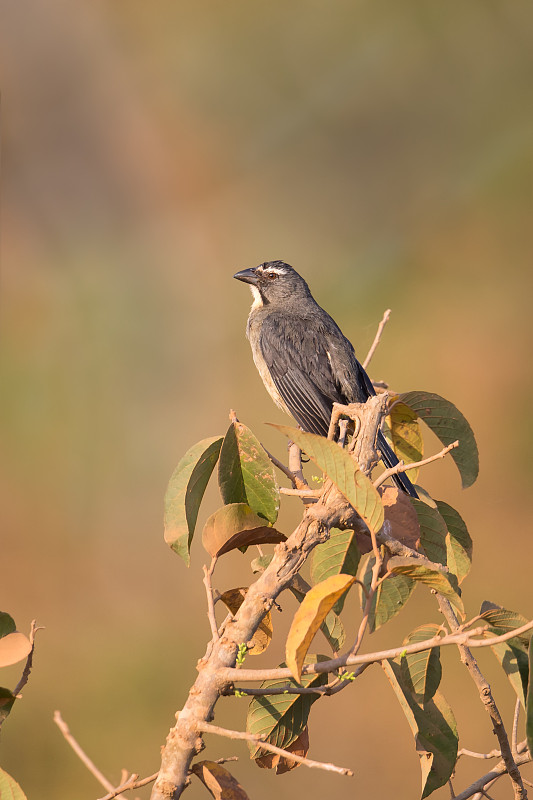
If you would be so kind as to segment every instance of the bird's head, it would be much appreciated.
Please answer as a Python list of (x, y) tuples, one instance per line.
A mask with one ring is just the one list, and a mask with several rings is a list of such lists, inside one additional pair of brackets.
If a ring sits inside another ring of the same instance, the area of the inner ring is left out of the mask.
[(236, 273), (233, 277), (249, 284), (254, 298), (253, 309), (268, 304), (286, 303), (296, 298), (310, 297), (309, 289), (304, 279), (288, 263), (278, 260), (263, 263), (256, 267), (243, 270)]

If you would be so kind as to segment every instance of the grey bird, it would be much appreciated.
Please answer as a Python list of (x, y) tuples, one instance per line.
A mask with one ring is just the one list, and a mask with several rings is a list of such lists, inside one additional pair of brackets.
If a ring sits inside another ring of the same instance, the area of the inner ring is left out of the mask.
[[(250, 343), (255, 364), (266, 388), (276, 404), (295, 419), (304, 431), (327, 436), (333, 404), (362, 403), (376, 393), (370, 379), (355, 355), (354, 348), (331, 317), (315, 301), (305, 280), (288, 263), (278, 260), (263, 263), (256, 267), (237, 272), (233, 277), (250, 285), (254, 301), (248, 318), (246, 333)], [(380, 430), (376, 441), (385, 466), (391, 467), (399, 463), (397, 458)], [(392, 477), (400, 489), (414, 497), (418, 497), (415, 488), (403, 472)]]

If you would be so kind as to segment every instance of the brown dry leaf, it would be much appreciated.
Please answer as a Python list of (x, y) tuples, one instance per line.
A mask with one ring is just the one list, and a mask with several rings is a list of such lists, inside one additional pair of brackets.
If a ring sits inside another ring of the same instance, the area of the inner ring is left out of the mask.
[(254, 544), (278, 543), (287, 539), (285, 535), (267, 525), (265, 520), (260, 517), (245, 503), (233, 503), (224, 506), (209, 517), (204, 527), (202, 538), (203, 546), (212, 557), (219, 556), (234, 549)]
[(399, 541), (405, 545), (413, 549), (417, 549), (420, 539), (420, 528), (417, 514), (409, 498), (406, 494), (395, 487), (386, 487), (382, 494), (382, 501), (385, 512), (385, 519), (390, 522), (392, 535)]
[[(301, 766), (299, 762), (288, 759), (278, 754), (268, 753), (255, 761), (260, 768), (275, 769), (276, 774), (282, 774)], [(298, 738), (290, 745), (285, 749), (289, 752), (304, 758), (306, 757), (309, 749), (309, 734), (307, 725)]]
[[(260, 624), (252, 639), (253, 646), (248, 651), (248, 655), (258, 655), (265, 651), (271, 641), (273, 634), (273, 626), (270, 612), (267, 613)], [(220, 598), (232, 614), (235, 614), (241, 605), (248, 590), (247, 586), (238, 588), (231, 589), (223, 593)]]
[(333, 575), (311, 588), (305, 596), (292, 621), (286, 644), (286, 664), (295, 678), (299, 683), (305, 657), (312, 641), (327, 615), (339, 599), (356, 580), (355, 576), (339, 573), (341, 574)]
[(196, 763), (191, 767), (191, 771), (199, 778), (216, 800), (249, 800), (249, 797), (239, 782), (223, 766), (212, 761), (205, 760)]
[(14, 632), (0, 638), (0, 667), (8, 666), (16, 663), (26, 658), (31, 651), (32, 646), (27, 636), (18, 632)]

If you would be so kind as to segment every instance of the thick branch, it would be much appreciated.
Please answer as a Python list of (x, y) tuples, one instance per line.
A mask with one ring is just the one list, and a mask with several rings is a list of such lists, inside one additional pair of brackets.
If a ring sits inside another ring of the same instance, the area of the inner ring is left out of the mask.
[(192, 758), (203, 747), (198, 732), (198, 723), (212, 719), (214, 707), (223, 688), (230, 682), (225, 678), (224, 670), (234, 666), (239, 644), (250, 641), (264, 615), (280, 592), (288, 586), (303, 564), (309, 551), (317, 544), (325, 539), (330, 528), (336, 526), (344, 506), (331, 491), (328, 506), (321, 501), (307, 507), (301, 522), (287, 541), (276, 546), (272, 562), (248, 591), (242, 604), (233, 619), (229, 620), (221, 638), (214, 642), (208, 656), (200, 661), (200, 672), (174, 727), (170, 732), (163, 752), (161, 772), (152, 792), (152, 800), (168, 800), (180, 797), (183, 790)]
[[(191, 761), (203, 746), (199, 732), (199, 724), (212, 721), (215, 705), (222, 691), (237, 678), (229, 678), (227, 672), (234, 667), (240, 644), (250, 641), (264, 616), (280, 592), (287, 588), (304, 563), (310, 551), (318, 544), (327, 539), (331, 528), (343, 526), (348, 517), (354, 517), (354, 511), (337, 489), (326, 480), (319, 502), (306, 505), (302, 520), (288, 540), (276, 546), (271, 563), (248, 591), (242, 604), (233, 618), (229, 620), (221, 637), (209, 644), (206, 654), (198, 663), (199, 674), (183, 708), (177, 715), (177, 722), (168, 735), (162, 754), (161, 770), (152, 792), (152, 800), (178, 800), (185, 786)], [(375, 427), (382, 411), (378, 404), (369, 401), (359, 414), (362, 430), (368, 425)], [(300, 452), (293, 444), (289, 452), (289, 467), (296, 480), (296, 488), (308, 488), (299, 484)]]
[[(459, 649), (462, 661), (467, 668), (478, 689), (481, 701), (490, 717), (494, 731), (499, 743), (505, 769), (509, 774), (512, 782), (515, 800), (526, 800), (527, 792), (523, 784), (521, 775), (511, 750), (507, 733), (500, 713), (495, 702), (489, 685), (479, 668), (478, 664), (469, 647), (464, 644), (460, 644)], [(437, 595), (439, 606), (452, 631), (459, 628), (459, 623), (450, 602), (441, 595)]]

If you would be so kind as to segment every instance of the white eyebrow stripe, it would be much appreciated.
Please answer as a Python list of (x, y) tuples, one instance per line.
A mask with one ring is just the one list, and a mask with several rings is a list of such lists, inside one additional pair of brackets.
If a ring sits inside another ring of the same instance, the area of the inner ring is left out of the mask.
[(287, 270), (281, 267), (267, 267), (266, 269), (262, 269), (263, 272), (267, 272), (268, 273), (273, 272), (279, 275), (287, 274)]

